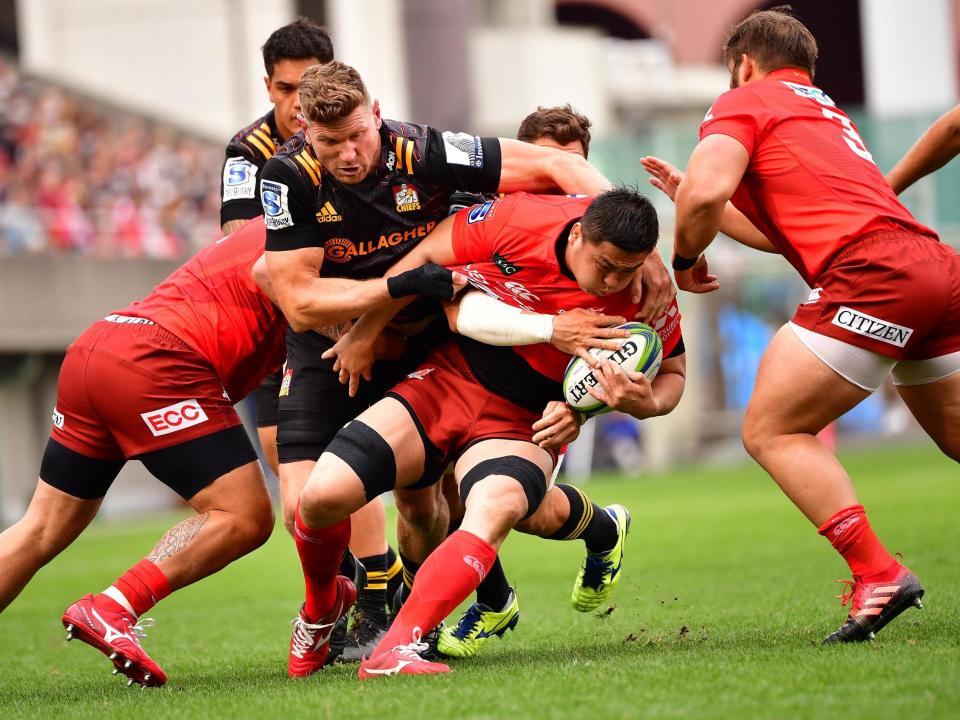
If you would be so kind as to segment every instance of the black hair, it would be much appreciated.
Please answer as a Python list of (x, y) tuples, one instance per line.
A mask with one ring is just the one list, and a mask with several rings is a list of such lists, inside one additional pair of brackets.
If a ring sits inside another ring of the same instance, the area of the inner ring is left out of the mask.
[(623, 251), (629, 253), (651, 252), (656, 246), (659, 234), (659, 226), (656, 211), (649, 199), (634, 189), (627, 187), (619, 187), (600, 194), (590, 204), (581, 219), (581, 228), (584, 239), (595, 244), (606, 241)]
[(276, 62), (285, 59), (302, 59), (317, 58), (320, 63), (329, 63), (334, 57), (332, 40), (327, 30), (305, 17), (299, 16), (296, 20), (274, 31), (262, 47), (264, 64), (268, 77), (272, 78)]

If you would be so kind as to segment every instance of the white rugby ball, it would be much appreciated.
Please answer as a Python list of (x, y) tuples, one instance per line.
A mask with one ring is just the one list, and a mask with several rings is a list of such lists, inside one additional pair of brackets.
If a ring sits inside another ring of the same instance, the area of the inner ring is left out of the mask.
[[(638, 322), (629, 322), (617, 327), (631, 331), (630, 337), (622, 339), (619, 349), (614, 351), (595, 349), (591, 350), (590, 354), (610, 361), (629, 371), (641, 372), (651, 381), (655, 378), (661, 366), (663, 349), (662, 342), (656, 331), (648, 325)], [(564, 373), (563, 391), (566, 402), (571, 406), (589, 417), (611, 411), (610, 408), (588, 392), (587, 388), (599, 384), (593, 370), (585, 360), (577, 356), (571, 359)]]

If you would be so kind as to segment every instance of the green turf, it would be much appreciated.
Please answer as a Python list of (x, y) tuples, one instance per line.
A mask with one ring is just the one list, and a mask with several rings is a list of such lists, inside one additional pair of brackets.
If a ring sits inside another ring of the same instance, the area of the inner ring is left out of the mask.
[(267, 546), (216, 576), (175, 594), (150, 613), (158, 621), (145, 645), (171, 676), (164, 690), (128, 690), (103, 656), (81, 643), (66, 644), (58, 616), (67, 603), (83, 593), (100, 589), (150, 548), (172, 517), (121, 524), (97, 524), (38, 577), (0, 619), (0, 717), (126, 718), (131, 717), (477, 718), (738, 717), (817, 718), (956, 717), (960, 706), (960, 522), (960, 471), (929, 447), (864, 451), (845, 457), (876, 528), (892, 551), (899, 549), (927, 586), (924, 611), (910, 610), (870, 644), (827, 648), (816, 644), (845, 615), (833, 597), (846, 567), (757, 468), (694, 469), (633, 481), (600, 477), (585, 487), (595, 501), (626, 503), (634, 516), (623, 578), (610, 613), (578, 614), (567, 605), (583, 546), (514, 536), (505, 545), (504, 565), (518, 587), (523, 619), (505, 641), (491, 640), (481, 658), (457, 662), (451, 676), (356, 681), (355, 667), (343, 666), (295, 683), (284, 677), (290, 619), (300, 603), (299, 568), (291, 541), (279, 527)]

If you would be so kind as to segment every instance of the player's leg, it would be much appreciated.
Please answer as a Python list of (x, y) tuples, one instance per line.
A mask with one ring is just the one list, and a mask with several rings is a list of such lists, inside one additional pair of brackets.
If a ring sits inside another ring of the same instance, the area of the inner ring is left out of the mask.
[[(951, 374), (936, 381), (916, 383), (912, 377), (901, 382), (903, 370), (901, 362), (893, 372), (897, 391), (917, 421), (945, 454), (954, 460), (960, 462), (960, 372), (955, 371)], [(960, 352), (953, 357), (953, 363), (960, 366)]]
[(34, 495), (23, 518), (0, 534), (0, 567), (4, 568), (0, 576), (0, 613), (14, 600), (38, 570), (69, 546), (94, 518), (108, 488), (123, 465), (123, 461), (90, 458), (70, 450), (51, 438), (45, 451), (41, 473)]
[(353, 611), (349, 629), (346, 633), (340, 659), (347, 662), (355, 662), (370, 653), (385, 632), (388, 625), (387, 616), (387, 598), (388, 548), (386, 540), (386, 513), (381, 498), (375, 497), (351, 516), (351, 537), (349, 548), (365, 569), (365, 582), (358, 589), (358, 595)]
[[(762, 359), (744, 421), (743, 440), (746, 449), (847, 562), (854, 576), (853, 608), (845, 626), (827, 638), (828, 642), (866, 639), (923, 594), (918, 581), (882, 546), (856, 496), (851, 480), (835, 456), (815, 438), (819, 431), (867, 397), (884, 379), (894, 361), (889, 359), (811, 332), (804, 341), (791, 324), (778, 331)], [(817, 348), (817, 355), (807, 342)]]
[(420, 569), (412, 593), (372, 657), (361, 664), (360, 677), (365, 678), (382, 675), (447, 672), (447, 666), (424, 661), (417, 653), (425, 648), (420, 642), (423, 628), (434, 627), (475, 589), (493, 564), (499, 547), (511, 529), (521, 520), (535, 512), (543, 498), (553, 469), (554, 456), (531, 443), (517, 440), (490, 439), (478, 442), (467, 449), (458, 459), (455, 471), (466, 510), (460, 529), (453, 533), (429, 556)]
[(415, 576), (419, 568), (428, 555), (446, 538), (449, 525), (449, 508), (442, 492), (442, 483), (435, 483), (425, 488), (397, 488), (394, 493), (398, 516), (397, 532), (399, 553), (403, 565), (404, 583), (395, 604), (402, 604), (408, 596)]
[(278, 406), (280, 392), (282, 381), (282, 369), (269, 374), (253, 392), (255, 417), (259, 442), (265, 459), (271, 471), (275, 476), (279, 477), (279, 463), (277, 445)]
[(306, 600), (296, 623), (291, 645), (288, 673), (292, 676), (307, 676), (321, 668), (327, 656), (329, 636), (333, 626), (354, 601), (356, 592), (351, 582), (337, 575), (343, 553), (350, 539), (351, 527), (350, 515), (375, 498), (401, 484), (415, 482), (423, 473), (425, 452), (416, 425), (403, 406), (389, 398), (377, 403), (341, 429), (318, 460), (301, 493), (295, 517), (296, 526), (295, 539), (305, 578)]
[(563, 484), (552, 486), (540, 508), (533, 516), (519, 525), (518, 530), (548, 539), (560, 541), (584, 540), (585, 554), (571, 593), (571, 604), (578, 611), (587, 612), (597, 608), (611, 596), (620, 581), (625, 543), (630, 524), (629, 512), (623, 505), (615, 504), (603, 508), (592, 502), (582, 490), (571, 485)]

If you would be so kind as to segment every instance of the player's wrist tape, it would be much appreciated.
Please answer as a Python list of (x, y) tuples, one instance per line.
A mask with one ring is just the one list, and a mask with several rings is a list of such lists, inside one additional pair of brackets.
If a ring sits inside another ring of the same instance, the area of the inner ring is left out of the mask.
[(409, 270), (387, 279), (387, 287), (389, 295), (395, 299), (410, 295), (419, 295), (428, 299), (445, 300), (452, 299), (454, 292), (452, 272), (448, 269), (432, 263), (428, 263), (422, 266)]
[(696, 264), (700, 257), (700, 254), (693, 258), (687, 258), (680, 255), (675, 251), (674, 252), (671, 265), (673, 270), (680, 271), (688, 270)]
[(480, 291), (466, 292), (460, 303), (457, 319), (457, 330), (460, 334), (489, 345), (502, 346), (531, 345), (550, 341), (553, 333), (553, 315), (528, 313), (502, 302)]

